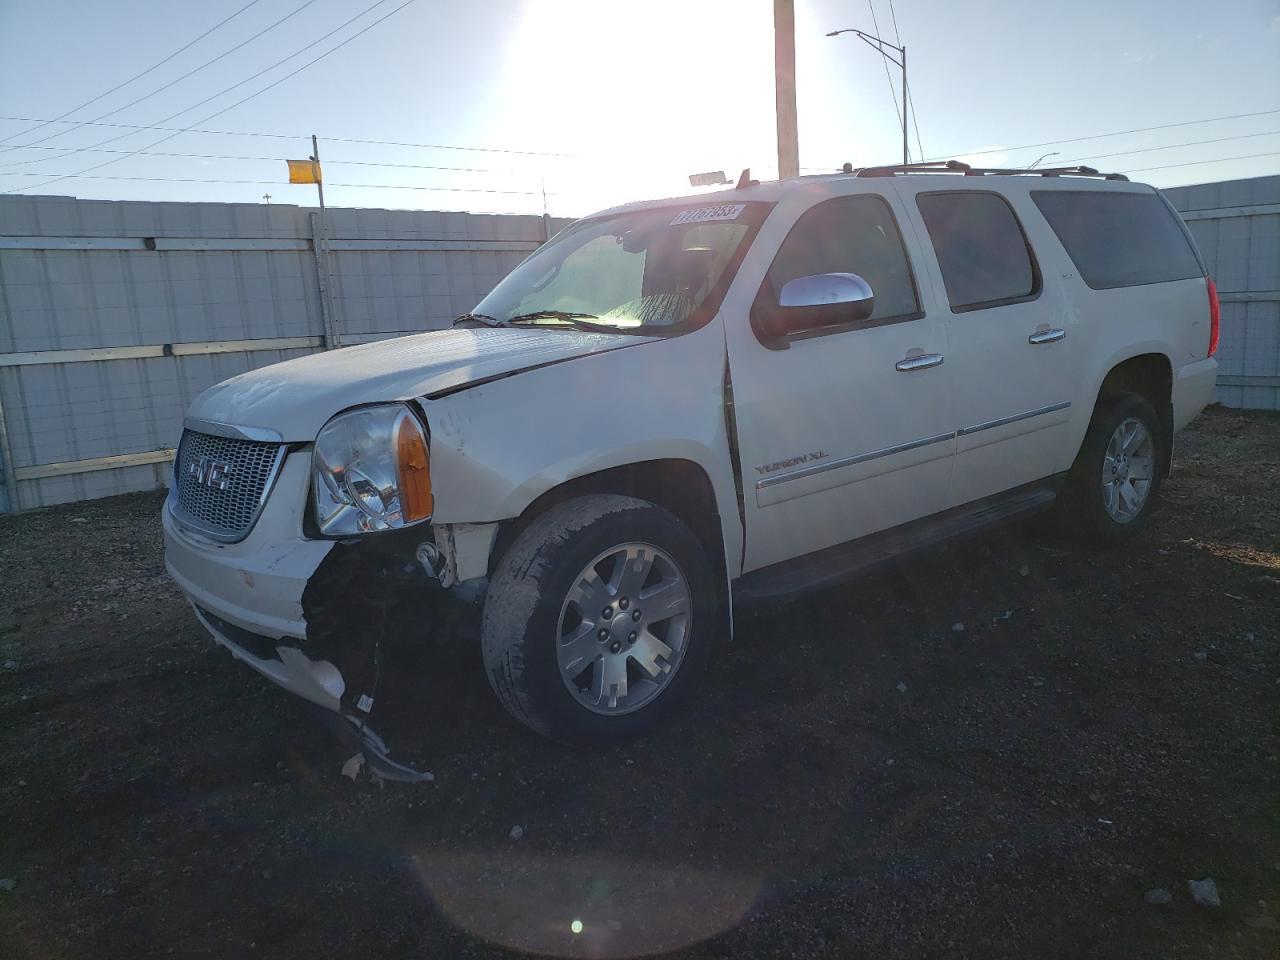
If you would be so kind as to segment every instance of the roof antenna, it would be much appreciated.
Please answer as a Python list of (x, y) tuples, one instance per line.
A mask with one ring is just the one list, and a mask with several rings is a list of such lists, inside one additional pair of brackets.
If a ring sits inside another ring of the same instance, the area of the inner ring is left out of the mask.
[(751, 179), (750, 172), (750, 168), (744, 168), (736, 185), (735, 189), (742, 190), (759, 182)]

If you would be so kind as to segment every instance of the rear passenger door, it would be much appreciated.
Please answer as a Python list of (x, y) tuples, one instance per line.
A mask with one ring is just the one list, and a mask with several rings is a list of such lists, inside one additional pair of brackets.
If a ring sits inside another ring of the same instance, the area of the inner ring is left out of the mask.
[(1071, 314), (1060, 293), (1058, 271), (1044, 269), (1030, 240), (1024, 219), (1015, 208), (1029, 202), (1019, 183), (1009, 197), (976, 184), (926, 185), (906, 179), (896, 182), (925, 242), (925, 259), (934, 277), (934, 291), (948, 317), (948, 365), (952, 372), (953, 426), (957, 434), (955, 466), (945, 501), (950, 508), (1045, 477), (1054, 471), (1063, 446), (1069, 442), (1069, 421), (1075, 371)]

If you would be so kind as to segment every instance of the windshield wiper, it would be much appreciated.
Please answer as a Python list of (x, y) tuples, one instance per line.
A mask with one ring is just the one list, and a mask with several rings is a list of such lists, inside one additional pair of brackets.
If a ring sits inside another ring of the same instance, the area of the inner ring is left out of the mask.
[(452, 323), (455, 327), (464, 322), (476, 322), (489, 327), (504, 327), (509, 325), (509, 323), (484, 314), (472, 313), (466, 313), (456, 318)]
[(592, 323), (597, 317), (593, 314), (556, 310), (541, 310), (512, 316), (507, 322), (512, 325), (524, 323), (536, 325), (537, 321), (547, 319), (560, 321), (578, 329), (594, 332), (617, 333), (630, 333), (635, 332), (634, 328), (623, 328), (616, 325), (604, 323)]

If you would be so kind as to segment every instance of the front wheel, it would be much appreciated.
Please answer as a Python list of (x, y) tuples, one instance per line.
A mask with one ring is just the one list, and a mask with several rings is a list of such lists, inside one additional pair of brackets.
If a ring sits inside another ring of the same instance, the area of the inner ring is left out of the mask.
[(526, 726), (565, 743), (599, 743), (625, 739), (648, 731), (666, 719), (705, 667), (718, 621), (716, 580), (704, 549), (688, 528), (667, 510), (636, 498), (597, 494), (561, 503), (534, 520), (516, 539), (498, 564), (487, 595), (481, 629), (482, 650), (490, 683), (506, 709)]
[(1121, 543), (1134, 535), (1148, 522), (1160, 485), (1166, 440), (1156, 411), (1146, 399), (1135, 393), (1100, 399), (1079, 454), (1071, 472), (1066, 508), (1085, 534), (1095, 541), (1107, 544)]

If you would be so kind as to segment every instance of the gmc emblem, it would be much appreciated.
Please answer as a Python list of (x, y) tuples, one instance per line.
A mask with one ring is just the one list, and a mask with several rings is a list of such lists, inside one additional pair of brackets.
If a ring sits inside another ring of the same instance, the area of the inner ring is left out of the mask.
[(232, 465), (224, 461), (216, 460), (206, 456), (202, 456), (188, 463), (187, 474), (197, 483), (219, 491), (224, 491), (228, 489), (233, 471)]

